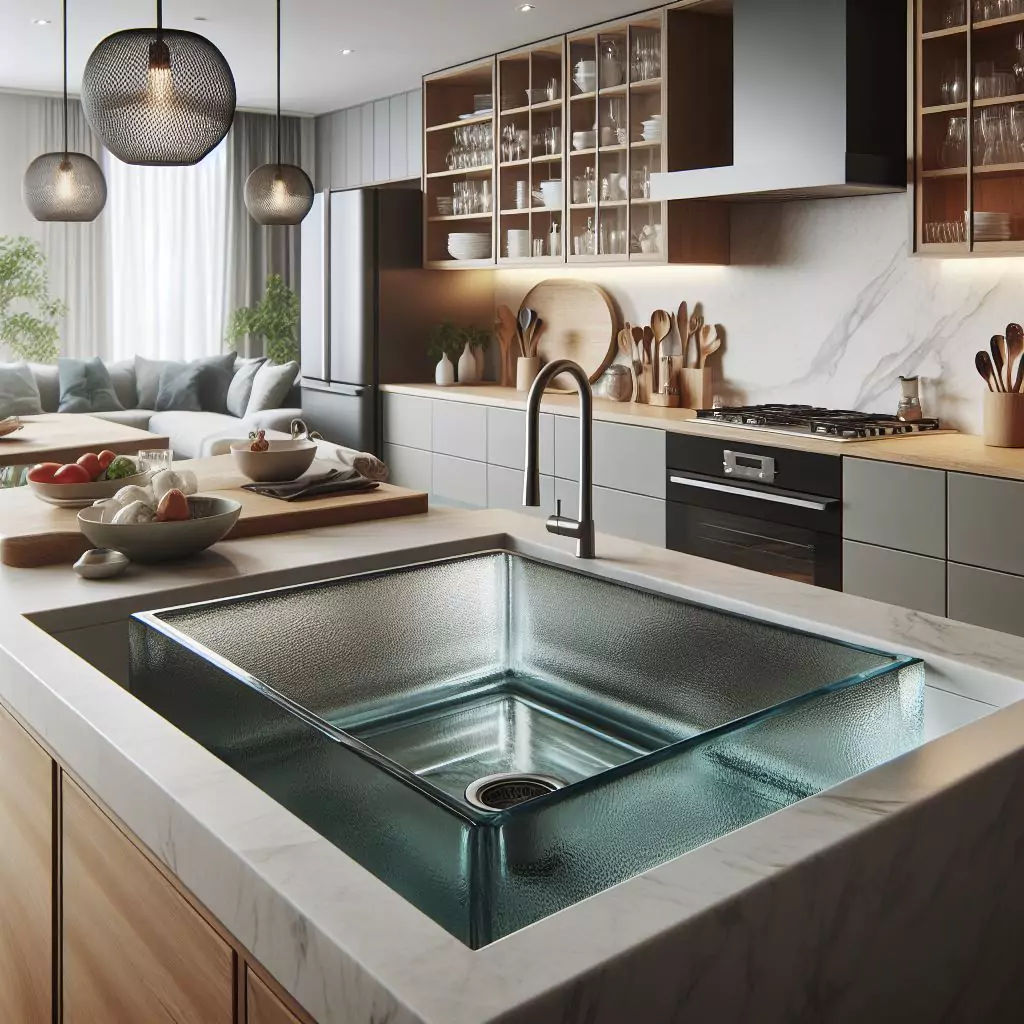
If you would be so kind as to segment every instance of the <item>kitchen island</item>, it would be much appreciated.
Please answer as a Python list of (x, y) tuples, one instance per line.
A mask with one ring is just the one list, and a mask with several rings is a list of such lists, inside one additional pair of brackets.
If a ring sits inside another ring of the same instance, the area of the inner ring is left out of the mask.
[(513, 513), (437, 510), (423, 516), (224, 543), (193, 562), (137, 570), (108, 583), (87, 583), (61, 567), (32, 570), (0, 569), (0, 700), (69, 775), (127, 830), (284, 991), (321, 1024), (451, 1024), (705, 1020), (734, 1021), (861, 1020), (883, 1008), (905, 1019), (1002, 1020), (1019, 1011), (1024, 883), (1017, 863), (1024, 820), (1024, 640), (601, 535), (589, 571), (609, 580), (841, 640), (923, 659), (927, 684), (924, 744), (906, 755), (693, 850), (479, 950), (466, 947), (269, 797), (118, 686), (126, 681), (126, 619), (135, 612), (498, 548), (578, 571), (580, 564), (534, 520)]

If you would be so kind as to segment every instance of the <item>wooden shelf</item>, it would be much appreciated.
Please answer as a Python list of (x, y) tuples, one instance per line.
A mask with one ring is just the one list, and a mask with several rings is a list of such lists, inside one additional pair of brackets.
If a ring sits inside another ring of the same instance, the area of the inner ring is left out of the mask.
[(930, 31), (923, 33), (921, 37), (924, 42), (933, 39), (948, 38), (966, 34), (968, 26), (964, 25)]
[(1006, 255), (1019, 255), (1024, 254), (1024, 240), (1009, 240), (1007, 241), (993, 241), (987, 242), (975, 241), (973, 249), (976, 254), (993, 256)]
[(648, 205), (659, 206), (663, 204), (664, 200), (637, 198), (631, 198), (629, 201), (631, 205), (637, 206), (644, 205)]
[(620, 152), (625, 152), (629, 147), (625, 144), (615, 144), (614, 145), (600, 146), (597, 151), (602, 154)]
[(425, 176), (429, 179), (450, 178), (454, 177), (480, 175), (490, 175), (493, 171), (493, 165), (486, 165), (486, 166), (431, 172)]
[(597, 154), (598, 150), (595, 148), (590, 148), (588, 149), (583, 149), (579, 150), (573, 149), (570, 154), (572, 157), (583, 156), (593, 156)]
[(527, 113), (531, 110), (529, 104), (510, 108), (504, 108), (499, 111), (501, 117), (512, 116)]
[(618, 208), (622, 208), (627, 207), (631, 202), (627, 199), (623, 199), (621, 200), (603, 200), (598, 202), (599, 209)]
[(612, 96), (623, 96), (626, 94), (628, 87), (625, 83), (619, 85), (610, 87), (603, 87), (598, 90), (598, 96), (602, 98)]
[(630, 87), (633, 92), (660, 92), (663, 84), (663, 79), (659, 76), (658, 78), (648, 79), (631, 83)]
[(475, 214), (449, 215), (436, 215), (427, 217), (430, 222), (451, 222), (477, 220), (492, 220), (494, 213), (473, 213)]
[(494, 115), (493, 111), (486, 114), (476, 115), (470, 118), (458, 119), (454, 121), (426, 127), (425, 132), (430, 133), (454, 129), (463, 126), (470, 126), (485, 123), (492, 120)]
[(570, 96), (570, 102), (573, 102), (581, 100), (592, 100), (597, 98), (598, 94), (595, 90), (587, 93), (577, 93)]
[(499, 211), (501, 217), (514, 216), (527, 215), (531, 212), (529, 208), (523, 209), (516, 208), (512, 209), (508, 209)]
[(504, 161), (498, 166), (502, 169), (527, 166), (531, 162), (529, 158), (524, 158), (513, 161)]
[(569, 205), (570, 210), (591, 210), (596, 209), (597, 203), (574, 203)]
[(946, 168), (921, 171), (921, 179), (927, 179), (961, 177), (965, 177), (967, 173), (966, 167), (958, 168)]
[(1024, 102), (1024, 94), (1018, 94), (974, 100), (974, 108), (996, 106)]
[(495, 264), (494, 258), (488, 257), (480, 260), (454, 260), (456, 259), (425, 261), (424, 264), (425, 269), (458, 270), (473, 268), (480, 268), (493, 267)]
[(641, 140), (630, 143), (630, 147), (636, 149), (640, 149), (644, 148), (649, 149), (659, 148), (663, 145), (663, 141), (654, 141)]
[(564, 101), (560, 98), (559, 99), (548, 101), (544, 101), (532, 104), (528, 109), (535, 111), (544, 111), (560, 109)]
[(1017, 14), (1001, 18), (991, 19), (975, 22), (973, 28), (975, 33), (988, 31), (1005, 26), (1024, 24), (1024, 14)]
[(534, 156), (532, 159), (533, 163), (549, 163), (561, 161), (563, 156), (562, 152), (555, 154), (546, 154), (538, 156)]
[[(920, 112), (926, 116), (934, 114), (954, 113), (967, 110), (968, 105), (965, 101), (961, 103), (946, 104), (922, 107)], [(983, 101), (975, 101), (976, 106)]]
[(974, 172), (975, 176), (1015, 176), (1024, 175), (1024, 162), (1014, 162), (1012, 163), (989, 165), (979, 165), (974, 167)]

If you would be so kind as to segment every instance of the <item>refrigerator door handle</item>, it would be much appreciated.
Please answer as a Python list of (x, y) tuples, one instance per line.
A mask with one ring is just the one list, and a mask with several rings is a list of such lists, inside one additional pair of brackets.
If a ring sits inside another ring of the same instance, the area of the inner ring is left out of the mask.
[(324, 379), (331, 380), (331, 254), (331, 194), (328, 189), (324, 194), (322, 236), (322, 250), (323, 280), (322, 284), (323, 298), (322, 323), (322, 365), (324, 369)]
[(368, 394), (372, 389), (366, 387), (335, 384), (329, 384), (309, 379), (302, 379), (301, 386), (303, 390), (314, 391), (352, 397), (361, 398)]

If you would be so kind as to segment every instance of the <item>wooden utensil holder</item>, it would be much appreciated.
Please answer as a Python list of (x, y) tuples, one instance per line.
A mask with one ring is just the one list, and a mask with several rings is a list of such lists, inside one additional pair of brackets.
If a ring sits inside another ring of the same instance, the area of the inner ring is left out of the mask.
[(653, 407), (670, 408), (679, 408), (680, 398), (679, 394), (675, 392), (670, 393), (658, 393), (651, 395), (648, 404)]
[(645, 364), (638, 376), (638, 384), (639, 390), (638, 401), (642, 403), (649, 404), (653, 393), (653, 369), (649, 364)]
[(679, 369), (679, 390), (681, 398), (680, 407), (693, 410), (710, 409), (713, 403), (713, 370), (708, 367), (703, 369)]
[(542, 367), (542, 360), (538, 357), (519, 357), (516, 364), (516, 387), (518, 392), (529, 392)]
[(1024, 393), (999, 393), (987, 392), (984, 396), (983, 418), (984, 422), (984, 443), (988, 446), (1004, 448), (1024, 448)]

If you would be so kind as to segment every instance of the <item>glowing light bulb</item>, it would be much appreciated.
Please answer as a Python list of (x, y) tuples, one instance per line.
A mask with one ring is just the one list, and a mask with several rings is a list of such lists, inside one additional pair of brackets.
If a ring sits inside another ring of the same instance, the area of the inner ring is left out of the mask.
[(281, 174), (277, 173), (275, 176), (272, 187), (272, 200), (275, 205), (283, 205), (288, 202), (290, 197), (288, 191), (285, 180)]
[(55, 185), (56, 198), (62, 202), (69, 202), (75, 197), (75, 178), (73, 168), (69, 161), (63, 160), (58, 167)]
[(170, 53), (166, 44), (160, 39), (151, 44), (149, 54), (149, 64), (146, 89), (146, 101), (149, 105), (162, 108), (168, 106), (172, 103), (174, 90), (171, 74), (170, 59)]

